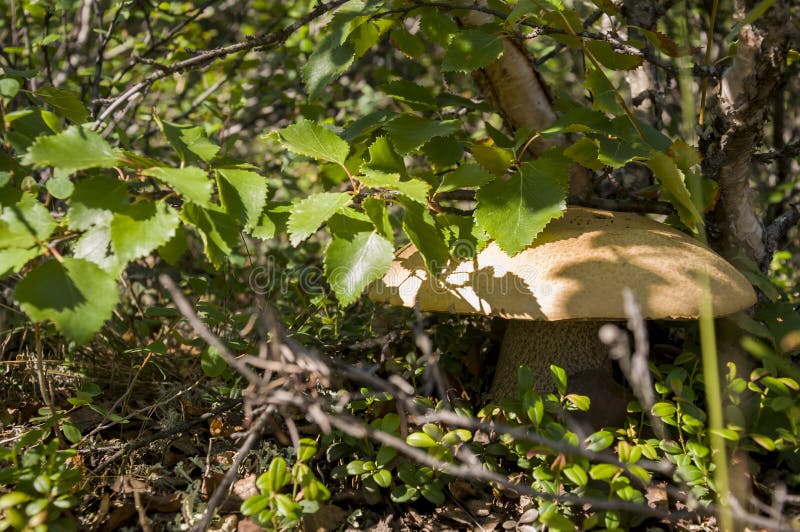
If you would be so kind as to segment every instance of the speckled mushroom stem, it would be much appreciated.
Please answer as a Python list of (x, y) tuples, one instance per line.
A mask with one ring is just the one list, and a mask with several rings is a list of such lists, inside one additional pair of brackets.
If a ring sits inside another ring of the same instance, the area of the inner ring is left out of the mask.
[(545, 393), (555, 391), (550, 369), (553, 364), (563, 368), (568, 376), (586, 370), (598, 370), (610, 376), (611, 365), (607, 347), (599, 340), (598, 329), (606, 322), (567, 320), (550, 322), (525, 320), (510, 320), (502, 343), (500, 355), (491, 391), (492, 398), (515, 397), (517, 392), (517, 373), (520, 366), (525, 365), (531, 368), (535, 387), (538, 392)]

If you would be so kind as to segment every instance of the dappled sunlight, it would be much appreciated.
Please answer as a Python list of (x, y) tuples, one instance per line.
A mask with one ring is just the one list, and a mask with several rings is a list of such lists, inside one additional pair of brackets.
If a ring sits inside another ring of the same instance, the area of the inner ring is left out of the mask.
[(370, 294), (373, 299), (410, 307), (417, 305), (422, 310), (458, 313), (475, 313), (519, 319), (550, 320), (579, 319), (620, 319), (625, 317), (622, 295), (624, 289), (631, 289), (646, 318), (689, 318), (697, 316), (702, 292), (698, 277), (702, 272), (709, 275), (715, 311), (718, 315), (730, 314), (754, 302), (754, 293), (745, 278), (723, 259), (691, 238), (670, 227), (637, 215), (572, 208), (562, 219), (552, 222), (530, 247), (511, 258), (492, 242), (473, 259), (448, 264), (437, 278), (430, 278), (421, 255), (412, 244), (403, 249), (385, 277), (373, 286)]

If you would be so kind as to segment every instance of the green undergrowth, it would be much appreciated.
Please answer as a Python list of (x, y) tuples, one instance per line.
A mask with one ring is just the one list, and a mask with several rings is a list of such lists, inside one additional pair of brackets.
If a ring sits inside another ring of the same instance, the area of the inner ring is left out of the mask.
[[(653, 512), (632, 512), (628, 504), (647, 505), (654, 493), (664, 491), (673, 505), (700, 512), (714, 502), (717, 493), (704, 396), (703, 372), (691, 325), (679, 332), (685, 339), (681, 353), (671, 359), (656, 353), (650, 365), (656, 392), (655, 405), (647, 412), (635, 399), (628, 404), (625, 425), (587, 430), (571, 423), (570, 412), (592, 410), (588, 397), (566, 393), (567, 378), (561, 368), (551, 368), (556, 392), (542, 395), (533, 390), (529, 371), (521, 368), (518, 397), (488, 404), (468, 388), (451, 387), (445, 399), (416, 394), (406, 399), (350, 384), (318, 390), (332, 396), (351, 394), (344, 412), (377, 431), (384, 432), (436, 462), (422, 464), (399, 449), (371, 438), (355, 438), (337, 430), (301, 438), (299, 452), (289, 444), (268, 458), (252, 450), (251, 472), (256, 474), (259, 493), (243, 501), (240, 512), (268, 529), (291, 529), (343, 490), (355, 490), (368, 507), (431, 510), (451, 503), (450, 485), (460, 479), (446, 467), (461, 464), (468, 455), (473, 468), (500, 475), (508, 484), (490, 483), (465, 475), (484, 494), (503, 500), (515, 484), (530, 493), (529, 506), (538, 513), (533, 529), (627, 529), (642, 524)], [(87, 524), (79, 518), (94, 507), (86, 494), (103, 482), (74, 458), (79, 454), (103, 459), (90, 449), (103, 444), (114, 431), (85, 436), (69, 416), (81, 406), (94, 410), (105, 421), (129, 422), (105, 409), (101, 387), (83, 386), (51, 410), (43, 409), (28, 421), (22, 436), (0, 450), (0, 475), (6, 490), (0, 497), (3, 530), (71, 530)], [(747, 476), (736, 477), (741, 489), (769, 501), (770, 492), (781, 483), (791, 492), (799, 489), (800, 387), (795, 367), (785, 355), (775, 354), (782, 335), (748, 336), (742, 344), (751, 353), (750, 361), (724, 364), (723, 398), (727, 425), (722, 432), (729, 455), (736, 457)], [(388, 350), (347, 351), (345, 347), (371, 330), (376, 335), (386, 320), (418, 320), (406, 310), (378, 312), (366, 301), (347, 313), (334, 304), (324, 290), (315, 296), (300, 292), (281, 304), (308, 305), (315, 309), (294, 322), (296, 338), (319, 350), (343, 357), (383, 378), (397, 375), (417, 389), (425, 388), (427, 360), (414, 345), (413, 331), (403, 328)], [(150, 364), (168, 376), (173, 347), (184, 342), (197, 348), (188, 358), (200, 364), (206, 384), (202, 402), (209, 408), (226, 397), (240, 396), (244, 382), (211, 350), (192, 340), (166, 304), (151, 307), (149, 326), (139, 325), (138, 334), (172, 333), (149, 345)], [(489, 357), (495, 345), (487, 323), (421, 317), (449, 382), (488, 385), (489, 370), (472, 371), (458, 361), (474, 351)], [(233, 315), (221, 305), (225, 298), (197, 304), (202, 316), (222, 334), (230, 348), (253, 353), (258, 347), (229, 333), (247, 325), (247, 315)], [(231, 291), (231, 279), (185, 277), (184, 286), (224, 296)], [(452, 411), (463, 423), (413, 422), (426, 415), (433, 419), (443, 411)], [(593, 509), (574, 500), (611, 501), (609, 509)], [(522, 430), (540, 441), (534, 442), (507, 433)], [(322, 331), (312, 343), (308, 331)], [(197, 500), (194, 509), (202, 512), (203, 502)], [(660, 510), (675, 509), (662, 503)]]

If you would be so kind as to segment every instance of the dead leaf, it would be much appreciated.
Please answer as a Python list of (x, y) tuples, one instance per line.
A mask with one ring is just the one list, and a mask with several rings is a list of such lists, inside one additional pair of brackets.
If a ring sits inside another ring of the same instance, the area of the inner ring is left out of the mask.
[(115, 492), (121, 494), (131, 494), (134, 492), (139, 492), (141, 493), (149, 491), (149, 487), (147, 483), (139, 479), (134, 478), (128, 475), (119, 475), (114, 481), (109, 488)]

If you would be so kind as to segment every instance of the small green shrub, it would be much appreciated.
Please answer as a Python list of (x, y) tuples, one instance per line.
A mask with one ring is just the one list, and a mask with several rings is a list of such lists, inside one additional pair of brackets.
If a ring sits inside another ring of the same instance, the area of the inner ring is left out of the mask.
[(327, 500), (330, 496), (329, 490), (316, 476), (306, 462), (315, 456), (317, 449), (317, 441), (304, 437), (300, 442), (295, 464), (289, 468), (285, 459), (279, 456), (272, 459), (267, 471), (259, 476), (256, 483), (261, 493), (248, 498), (241, 504), (241, 511), (244, 515), (249, 516), (259, 525), (272, 530), (282, 530), (298, 527), (303, 514), (313, 514), (319, 510), (319, 501)]

